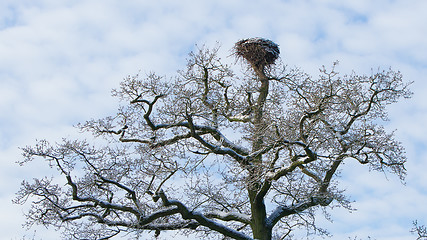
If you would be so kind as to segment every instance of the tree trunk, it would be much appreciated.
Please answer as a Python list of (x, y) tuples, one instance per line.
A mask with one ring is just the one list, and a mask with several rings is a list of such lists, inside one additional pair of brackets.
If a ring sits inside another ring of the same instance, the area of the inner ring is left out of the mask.
[(263, 199), (256, 199), (255, 195), (256, 195), (257, 191), (251, 190), (249, 190), (249, 194), (251, 203), (251, 207), (252, 221), (251, 226), (253, 234), (253, 238), (255, 239), (264, 240), (271, 240), (272, 234), (272, 229), (266, 225), (266, 208)]
[[(264, 201), (264, 197), (257, 196), (257, 194), (263, 185), (260, 176), (262, 165), (262, 156), (257, 156), (253, 161), (255, 168), (250, 174), (248, 192), (251, 205), (252, 222), (251, 225), (254, 239), (265, 240), (271, 240), (272, 234), (272, 229), (266, 225), (266, 207)], [(264, 126), (263, 114), (265, 101), (266, 101), (269, 89), (269, 82), (263, 70), (254, 68), (256, 74), (261, 82), (260, 93), (255, 108), (254, 125), (255, 129), (253, 138), (252, 149), (253, 152), (260, 150), (263, 146), (263, 137), (260, 133)]]

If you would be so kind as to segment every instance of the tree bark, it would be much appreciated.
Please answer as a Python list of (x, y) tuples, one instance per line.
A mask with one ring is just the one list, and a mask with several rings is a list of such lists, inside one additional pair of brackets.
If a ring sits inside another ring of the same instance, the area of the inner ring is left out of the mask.
[[(263, 185), (259, 176), (262, 166), (262, 155), (254, 157), (253, 162), (255, 167), (250, 173), (248, 192), (251, 205), (252, 222), (251, 225), (254, 239), (266, 240), (270, 240), (272, 236), (272, 229), (266, 225), (266, 208), (263, 196), (259, 196), (258, 193)], [(265, 70), (254, 67), (254, 70), (261, 84), (257, 101), (254, 111), (255, 114), (254, 119), (254, 131), (252, 147), (252, 151), (255, 152), (261, 149), (263, 145), (263, 137), (260, 133), (264, 126), (263, 118), (264, 106), (269, 90), (269, 82), (267, 77), (263, 71)]]
[(259, 199), (257, 199), (256, 194), (257, 196), (257, 191), (253, 191), (256, 189), (252, 190), (249, 190), (249, 196), (251, 203), (251, 209), (252, 219), (251, 226), (253, 234), (253, 238), (255, 239), (266, 240), (270, 240), (272, 236), (272, 229), (266, 225), (266, 207), (264, 203), (263, 198)]

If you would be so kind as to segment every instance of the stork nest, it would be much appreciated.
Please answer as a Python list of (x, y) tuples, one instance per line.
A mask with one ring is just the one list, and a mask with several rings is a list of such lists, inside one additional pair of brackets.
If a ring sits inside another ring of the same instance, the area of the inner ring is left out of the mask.
[(270, 40), (265, 39), (261, 38), (250, 38), (248, 39), (244, 39), (237, 42), (234, 47), (234, 53), (238, 59), (242, 58), (246, 60), (254, 67), (263, 69), (267, 66), (275, 63), (278, 58), (280, 53), (278, 44), (275, 43)]

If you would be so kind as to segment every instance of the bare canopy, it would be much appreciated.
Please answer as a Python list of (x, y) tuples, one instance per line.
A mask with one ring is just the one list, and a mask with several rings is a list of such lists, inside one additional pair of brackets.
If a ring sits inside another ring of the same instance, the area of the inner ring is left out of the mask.
[(339, 75), (336, 62), (330, 70), (322, 66), (319, 76), (315, 78), (297, 69), (289, 68), (280, 61), (278, 45), (270, 40), (256, 38), (240, 40), (234, 47), (235, 54), (248, 68), (241, 73), (236, 73), (217, 56), (218, 48), (202, 48), (190, 53), (185, 69), (171, 79), (154, 74), (128, 76), (112, 94), (125, 103), (114, 116), (88, 121), (78, 125), (79, 130), (92, 132), (97, 140), (92, 143), (86, 140), (67, 140), (53, 144), (43, 140), (34, 145), (23, 148), (24, 163), (39, 157), (43, 158), (64, 177), (65, 184), (56, 178), (42, 178), (29, 182), (24, 181), (15, 201), (20, 204), (31, 198), (31, 208), (27, 214), (28, 224), (39, 224), (61, 228), (66, 238), (89, 239), (104, 239), (124, 233), (132, 234), (136, 237), (148, 234), (161, 237), (163, 231), (180, 231), (184, 234), (195, 234), (204, 239), (224, 236), (234, 239), (289, 239), (296, 228), (306, 229), (308, 233), (325, 234), (314, 223), (316, 209), (328, 210), (331, 205), (349, 207), (349, 203), (342, 190), (337, 187), (339, 166), (346, 161), (357, 161), (373, 170), (393, 172), (403, 180), (405, 173), (404, 164), (406, 160), (401, 144), (378, 123), (386, 119), (386, 106), (411, 95), (407, 83), (403, 83), (401, 73), (390, 70), (379, 71), (369, 75)]

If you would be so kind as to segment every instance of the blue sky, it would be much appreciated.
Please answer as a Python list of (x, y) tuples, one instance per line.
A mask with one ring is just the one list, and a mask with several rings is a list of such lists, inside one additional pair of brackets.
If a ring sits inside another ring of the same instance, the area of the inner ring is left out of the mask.
[[(319, 223), (335, 235), (332, 239), (345, 239), (356, 236), (365, 238), (370, 236), (376, 239), (415, 239), (409, 232), (413, 219), (427, 225), (427, 176), (424, 172), (427, 167), (427, 94), (427, 14), (427, 1), (421, 0), (298, 0), (229, 0), (207, 1), (184, 0), (132, 1), (94, 0), (79, 1), (29, 0), (2, 0), (0, 6), (0, 211), (4, 217), (0, 218), (2, 239), (20, 239), (23, 235), (31, 236), (34, 230), (27, 232), (21, 229), (23, 206), (12, 205), (11, 201), (22, 180), (53, 173), (40, 163), (33, 163), (30, 168), (19, 167), (15, 162), (21, 159), (18, 147), (33, 144), (36, 139), (58, 140), (62, 137), (72, 137), (78, 134), (71, 126), (80, 122), (114, 113), (118, 104), (110, 95), (110, 90), (118, 86), (121, 80), (129, 74), (154, 71), (161, 75), (173, 76), (177, 70), (184, 66), (187, 53), (194, 48), (195, 44), (213, 46), (220, 41), (223, 59), (232, 63), (233, 59), (227, 58), (234, 43), (240, 39), (250, 37), (265, 37), (279, 44), (283, 61), (292, 66), (298, 66), (315, 76), (322, 65), (330, 66), (335, 60), (341, 61), (338, 70), (343, 73), (369, 73), (374, 69), (391, 67), (402, 72), (407, 81), (413, 81), (414, 96), (390, 107), (390, 121), (385, 123), (388, 130), (397, 129), (396, 135), (406, 148), (408, 159), (408, 174), (406, 186), (402, 185), (395, 176), (372, 172), (351, 162), (344, 167), (342, 185), (352, 199), (356, 200), (353, 206), (359, 210), (351, 213), (341, 208), (331, 212), (333, 223), (319, 219)], [(35, 228), (42, 239), (55, 239), (55, 231)]]

